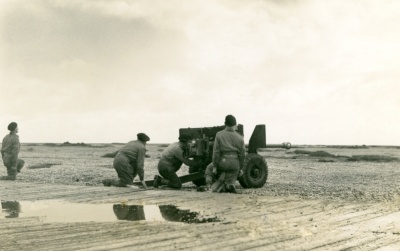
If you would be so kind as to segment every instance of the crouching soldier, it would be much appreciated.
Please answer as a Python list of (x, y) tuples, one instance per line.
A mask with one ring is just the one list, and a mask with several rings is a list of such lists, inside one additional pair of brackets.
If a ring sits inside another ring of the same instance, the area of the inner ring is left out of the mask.
[[(217, 192), (221, 193), (222, 192), (226, 192), (226, 185), (224, 181), (225, 179), (225, 175), (227, 175), (223, 172), (218, 171), (215, 165), (212, 162), (206, 167), (205, 174), (206, 185), (198, 187), (196, 191), (202, 192), (206, 191)], [(240, 170), (239, 169), (238, 178), (243, 174), (242, 170)], [(236, 191), (232, 189), (232, 191), (228, 190), (230, 192), (234, 192)]]
[(183, 163), (188, 166), (192, 166), (196, 164), (191, 160), (185, 157), (185, 150), (187, 147), (187, 142), (191, 139), (190, 135), (185, 134), (181, 134), (179, 138), (179, 142), (172, 143), (162, 152), (160, 160), (158, 164), (158, 170), (161, 176), (157, 175), (154, 178), (154, 187), (157, 188), (161, 185), (166, 185), (171, 188), (178, 189), (182, 188), (182, 183), (176, 173), (181, 167)]
[(9, 134), (5, 136), (2, 142), (1, 155), (2, 155), (3, 163), (7, 169), (7, 176), (0, 177), (0, 180), (16, 180), (17, 173), (19, 173), (23, 167), (25, 162), (19, 158), (18, 160), (18, 155), (20, 151), (20, 145), (19, 136), (17, 135), (18, 131), (18, 127), (17, 123), (13, 122), (8, 125)]
[(224, 192), (225, 190), (225, 185), (223, 181), (225, 174), (221, 175), (221, 171), (219, 173), (215, 165), (212, 162), (206, 167), (205, 174), (206, 185), (201, 186), (197, 188), (197, 191), (202, 192), (206, 191), (219, 192)]
[(147, 186), (144, 180), (144, 164), (146, 148), (145, 149), (146, 142), (151, 139), (144, 133), (138, 133), (137, 136), (137, 140), (128, 142), (124, 147), (120, 149), (114, 159), (113, 166), (117, 173), (119, 180), (115, 180), (109, 179), (103, 180), (104, 186), (113, 186), (122, 187), (133, 186), (133, 182), (134, 178), (138, 175), (140, 180), (142, 184), (146, 190)]

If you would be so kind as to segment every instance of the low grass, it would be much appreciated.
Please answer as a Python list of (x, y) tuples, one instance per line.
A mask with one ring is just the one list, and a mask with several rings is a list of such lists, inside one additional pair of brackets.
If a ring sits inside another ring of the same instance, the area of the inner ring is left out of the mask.
[[(296, 150), (290, 153), (298, 154), (302, 154), (307, 155), (311, 157), (326, 158), (343, 159), (347, 161), (358, 162), (358, 161), (377, 162), (387, 162), (400, 161), (400, 159), (394, 157), (379, 155), (354, 155), (350, 157), (348, 156), (334, 155), (324, 151), (318, 151), (312, 152), (314, 151), (300, 150)], [(322, 162), (334, 162), (334, 160), (330, 159), (320, 159), (317, 161)], [(296, 159), (296, 157), (293, 158)]]
[[(118, 151), (114, 151), (116, 152), (107, 153), (101, 156), (101, 157), (106, 158), (115, 158), (118, 153)], [(146, 154), (145, 157), (146, 158), (150, 158), (150, 156)]]
[(26, 167), (29, 169), (34, 169), (49, 168), (52, 166), (57, 165), (61, 165), (61, 163), (41, 163), (33, 165)]
[(287, 152), (287, 153), (302, 154), (308, 154), (313, 153), (311, 151), (303, 150), (296, 150), (292, 152)]
[(399, 159), (394, 157), (378, 155), (353, 155), (352, 157), (348, 157), (347, 160), (348, 161), (361, 161), (378, 162), (388, 162), (399, 161)]
[(311, 152), (309, 155), (309, 156), (314, 157), (337, 157), (337, 156), (324, 151), (318, 151), (314, 152)]
[(337, 156), (324, 151), (315, 151), (315, 152), (304, 150), (296, 150), (291, 153), (298, 154), (305, 154), (310, 156), (311, 157), (335, 157)]
[(329, 159), (319, 159), (318, 162), (337, 162), (335, 160)]
[(49, 147), (81, 147), (98, 148), (105, 148), (114, 146), (111, 144), (101, 144), (95, 145), (83, 143), (71, 143), (67, 141), (61, 144), (53, 143), (34, 144), (26, 144), (26, 146), (39, 146), (41, 145)]
[(329, 146), (325, 146), (331, 148), (348, 149), (368, 149), (368, 146), (364, 145), (355, 145), (351, 146), (341, 145), (327, 145)]
[(107, 153), (101, 156), (101, 157), (106, 158), (115, 158), (116, 154), (117, 156), (118, 151), (114, 151), (116, 152), (108, 153)]

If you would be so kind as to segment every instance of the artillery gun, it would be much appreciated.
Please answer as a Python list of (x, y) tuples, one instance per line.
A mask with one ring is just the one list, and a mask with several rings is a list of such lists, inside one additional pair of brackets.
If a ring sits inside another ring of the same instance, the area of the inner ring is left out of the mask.
[[(208, 165), (212, 162), (213, 148), (215, 137), (218, 132), (224, 130), (226, 126), (215, 126), (213, 127), (191, 128), (183, 128), (179, 129), (179, 135), (186, 134), (191, 136), (187, 149), (185, 149), (185, 156), (192, 159), (196, 164), (189, 168), (189, 175), (184, 175), (179, 177), (181, 182), (186, 183), (191, 181), (197, 186), (201, 186), (206, 184), (205, 177), (205, 171)], [(268, 167), (264, 157), (263, 157), (257, 153), (257, 149), (262, 148), (282, 148), (289, 149), (291, 148), (291, 144), (287, 142), (280, 144), (266, 144), (266, 134), (265, 125), (256, 125), (247, 145), (246, 154), (242, 171), (244, 173), (238, 178), (239, 182), (243, 188), (259, 188), (265, 185), (268, 175)], [(236, 129), (237, 133), (243, 135), (243, 125), (239, 124)], [(147, 180), (146, 183), (149, 187), (153, 185), (153, 180)], [(133, 185), (141, 185), (141, 182), (134, 182)]]
[[(186, 155), (190, 158), (192, 158), (197, 164), (189, 168), (189, 175), (180, 177), (182, 182), (191, 180), (195, 185), (200, 186), (205, 184), (205, 180), (204, 176), (206, 167), (212, 162), (213, 146), (215, 137), (218, 132), (224, 130), (226, 126), (213, 126), (215, 127), (192, 128), (183, 128), (179, 129), (179, 134), (189, 134), (192, 139), (188, 144)], [(256, 125), (248, 144), (242, 172), (244, 173), (238, 178), (240, 185), (244, 188), (259, 188), (265, 185), (268, 175), (268, 166), (265, 158), (257, 153), (257, 149), (262, 148), (281, 148), (290, 149), (291, 144), (287, 142), (286, 143), (269, 145), (266, 144), (266, 134), (265, 125)], [(243, 135), (243, 125), (239, 124), (237, 127), (237, 133)]]

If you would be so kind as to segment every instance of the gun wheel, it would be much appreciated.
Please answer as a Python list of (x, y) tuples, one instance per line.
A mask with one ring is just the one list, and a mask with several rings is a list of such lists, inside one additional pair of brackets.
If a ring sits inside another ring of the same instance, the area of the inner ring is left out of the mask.
[(258, 154), (254, 153), (249, 153), (244, 160), (243, 175), (239, 178), (239, 182), (243, 188), (259, 188), (264, 186), (266, 182), (268, 175), (268, 167), (266, 162), (264, 158)]

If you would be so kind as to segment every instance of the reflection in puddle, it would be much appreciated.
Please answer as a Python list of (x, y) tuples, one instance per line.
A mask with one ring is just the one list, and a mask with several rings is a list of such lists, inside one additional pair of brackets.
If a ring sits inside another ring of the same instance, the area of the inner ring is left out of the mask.
[(115, 204), (92, 204), (72, 203), (60, 201), (38, 201), (34, 202), (30, 201), (1, 201), (2, 210), (0, 213), (0, 218), (10, 218), (39, 217), (41, 221), (46, 222), (109, 222), (121, 220), (134, 221), (155, 221), (159, 222), (168, 221), (190, 223), (195, 223), (218, 222), (218, 217), (211, 217), (203, 216), (196, 212), (180, 209), (176, 206), (172, 205), (137, 205)]

